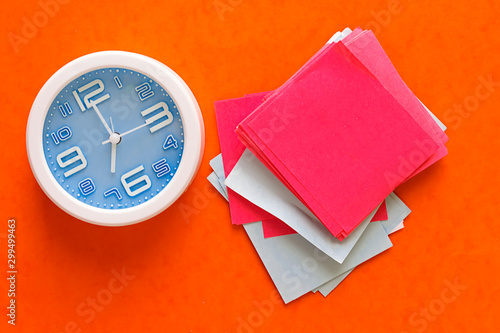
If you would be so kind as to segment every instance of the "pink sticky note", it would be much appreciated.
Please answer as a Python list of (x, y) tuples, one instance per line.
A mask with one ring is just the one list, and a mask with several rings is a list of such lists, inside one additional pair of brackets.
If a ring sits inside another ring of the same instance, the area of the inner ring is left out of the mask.
[[(274, 237), (292, 234), (296, 232), (286, 224), (276, 218), (267, 218), (267, 215), (254, 215), (259, 210), (254, 208), (255, 206), (230, 189), (227, 190), (233, 192), (233, 201), (236, 200), (237, 204), (242, 203), (246, 208), (251, 209), (251, 213), (245, 217), (249, 221), (244, 223), (254, 222), (250, 219), (264, 218), (262, 225), (264, 232), (264, 238)], [(223, 105), (221, 110), (221, 103), (224, 104), (224, 101), (217, 102), (217, 117), (227, 117), (220, 120), (219, 127), (224, 126), (231, 129), (230, 119), (240, 113), (240, 118), (244, 119), (255, 107), (254, 100), (247, 100), (249, 104), (245, 103), (240, 99), (235, 99), (228, 102), (231, 110), (229, 117), (224, 113), (225, 106)], [(220, 128), (220, 132), (221, 141), (224, 141), (224, 152), (228, 151), (226, 159), (223, 157), (224, 169), (234, 168), (234, 157), (244, 149), (244, 145), (238, 140), (235, 141), (236, 134)], [(379, 221), (384, 220), (383, 215), (387, 220), (387, 210), (384, 202), (375, 215)], [(263, 92), (259, 93), (249, 94), (245, 95), (245, 99), (251, 99), (255, 98), (261, 100), (263, 96), (273, 92)], [(232, 212), (237, 212), (239, 208), (232, 208)], [(240, 100), (241, 104), (235, 101)]]
[(447, 150), (443, 143), (447, 142), (448, 138), (429, 114), (424, 107), (403, 81), (396, 70), (385, 52), (371, 31), (366, 31), (351, 40), (346, 41), (346, 46), (358, 60), (362, 62), (366, 67), (410, 114), (422, 127), (438, 147), (428, 160), (423, 162), (424, 154), (420, 154), (420, 150), (432, 149), (432, 147), (424, 142), (421, 143), (420, 147), (406, 163), (415, 164), (420, 164), (413, 174), (410, 175), (409, 178), (422, 171), (443, 157), (447, 154)]
[[(238, 140), (235, 131), (236, 125), (255, 109), (261, 102), (263, 97), (268, 93), (263, 91), (263, 93), (253, 94), (244, 98), (216, 102), (215, 104), (220, 143), (225, 175), (228, 176), (241, 156), (245, 148), (243, 144)], [(295, 232), (280, 220), (258, 207), (248, 201), (230, 189), (227, 188), (230, 207), (231, 219), (233, 224), (241, 224), (259, 221), (263, 221), (263, 228), (265, 237), (272, 237), (290, 234)]]
[[(315, 61), (321, 57), (324, 52), (326, 52), (332, 43), (330, 44), (326, 44), (312, 57), (293, 75), (280, 87), (280, 90), (286, 88), (289, 84), (293, 83), (296, 77), (305, 70), (311, 65), (315, 63)], [(362, 29), (358, 27), (348, 35), (341, 40), (345, 41), (343, 42), (351, 40), (356, 37), (363, 33)], [(271, 99), (277, 96), (280, 91), (276, 90), (272, 92), (265, 96), (265, 100)]]
[(291, 234), (295, 234), (296, 232), (286, 224), (280, 220), (277, 220), (281, 223), (276, 223), (276, 221), (268, 220), (264, 220), (266, 221), (262, 221), (263, 232), (264, 234), (264, 238), (268, 238), (282, 236)]
[[(215, 104), (218, 128), (225, 175), (229, 175), (245, 149), (244, 145), (238, 140), (235, 131), (236, 125), (257, 107), (261, 102), (263, 96), (268, 93), (264, 92), (243, 98), (224, 101), (220, 101)], [(265, 234), (269, 237), (289, 234), (295, 232), (280, 220), (258, 207), (248, 201), (230, 189), (227, 188), (230, 207), (231, 219), (233, 224), (241, 224), (262, 221)]]
[[(241, 156), (245, 148), (237, 138), (234, 132), (235, 126), (261, 103), (264, 94), (256, 95), (249, 97), (215, 102), (215, 107), (217, 122), (225, 175), (228, 176)], [(249, 202), (228, 188), (228, 195), (230, 206), (232, 224), (242, 224), (275, 218), (272, 215)]]
[[(379, 80), (382, 84), (403, 106), (426, 131), (440, 148), (426, 161), (422, 164), (423, 155), (416, 151), (413, 155), (411, 160), (405, 161), (401, 166), (403, 169), (409, 163), (413, 164), (417, 163), (421, 163), (421, 165), (409, 178), (417, 174), (443, 157), (447, 154), (447, 150), (444, 144), (448, 139), (446, 135), (427, 112), (419, 101), (409, 89), (401, 78), (371, 31), (363, 31), (358, 27), (342, 41), (350, 50)], [(321, 54), (329, 49), (327, 44), (279, 89), (282, 89), (292, 82), (295, 77), (304, 70), (308, 68)], [(271, 93), (264, 98), (273, 100), (277, 95), (277, 93)], [(425, 143), (421, 143), (420, 150), (430, 149), (431, 147)], [(255, 148), (254, 152), (259, 156), (259, 152)]]
[(416, 142), (431, 142), (433, 150), (427, 153), (426, 160), (438, 147), (414, 119), (343, 44), (339, 43), (330, 47), (306, 69), (296, 76), (294, 81), (276, 93), (240, 124), (237, 131), (247, 145), (265, 157), (265, 161), (286, 180), (286, 185), (294, 190), (298, 195), (334, 235), (340, 238), (351, 232), (395, 187), (383, 176), (389, 171), (396, 174), (398, 184), (414, 172), (417, 167), (399, 172), (399, 157), (407, 157), (417, 149)]

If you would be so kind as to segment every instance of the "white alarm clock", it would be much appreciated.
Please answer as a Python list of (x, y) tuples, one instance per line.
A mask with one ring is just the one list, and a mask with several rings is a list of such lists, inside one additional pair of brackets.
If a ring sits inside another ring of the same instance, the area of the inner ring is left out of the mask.
[(119, 51), (106, 51), (87, 55), (70, 62), (55, 73), (43, 86), (35, 100), (30, 113), (27, 128), (27, 148), (30, 165), (38, 183), (51, 200), (68, 213), (79, 219), (95, 224), (109, 226), (119, 226), (132, 224), (151, 218), (171, 205), (187, 188), (193, 179), (200, 165), (204, 147), (204, 128), (202, 116), (196, 100), (186, 83), (172, 70), (160, 62), (142, 55)]

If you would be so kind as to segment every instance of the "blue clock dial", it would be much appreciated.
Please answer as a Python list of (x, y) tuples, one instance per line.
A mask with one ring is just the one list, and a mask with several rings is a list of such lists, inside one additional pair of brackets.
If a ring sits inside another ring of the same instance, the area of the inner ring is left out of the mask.
[(61, 187), (72, 196), (85, 204), (103, 209), (124, 209), (137, 206), (149, 200), (165, 189), (176, 173), (183, 155), (184, 143), (183, 122), (176, 104), (167, 90), (150, 77), (139, 72), (123, 68), (100, 68), (86, 73), (76, 78), (64, 87), (53, 100), (45, 118), (43, 133), (43, 148), (46, 162), (53, 176)]

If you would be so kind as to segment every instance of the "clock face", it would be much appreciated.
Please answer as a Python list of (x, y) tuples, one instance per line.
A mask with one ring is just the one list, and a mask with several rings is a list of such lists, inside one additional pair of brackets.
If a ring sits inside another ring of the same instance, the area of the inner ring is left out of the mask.
[(163, 191), (175, 176), (182, 161), (185, 143), (183, 120), (175, 101), (164, 86), (147, 75), (132, 69), (114, 67), (104, 67), (83, 73), (63, 87), (52, 101), (44, 119), (42, 139), (44, 158), (54, 179), (63, 190), (84, 204), (104, 210), (121, 210), (143, 205)]

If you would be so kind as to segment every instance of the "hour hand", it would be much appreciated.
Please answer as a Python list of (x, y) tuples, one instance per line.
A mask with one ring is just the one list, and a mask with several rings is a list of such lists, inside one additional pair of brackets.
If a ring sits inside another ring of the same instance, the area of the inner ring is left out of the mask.
[[(121, 134), (118, 134), (120, 138), (133, 132), (139, 129), (148, 125), (148, 123), (144, 123), (144, 124), (138, 126), (132, 129)], [(111, 137), (110, 135), (110, 139), (106, 140), (102, 142), (103, 145), (107, 143), (112, 142)]]

